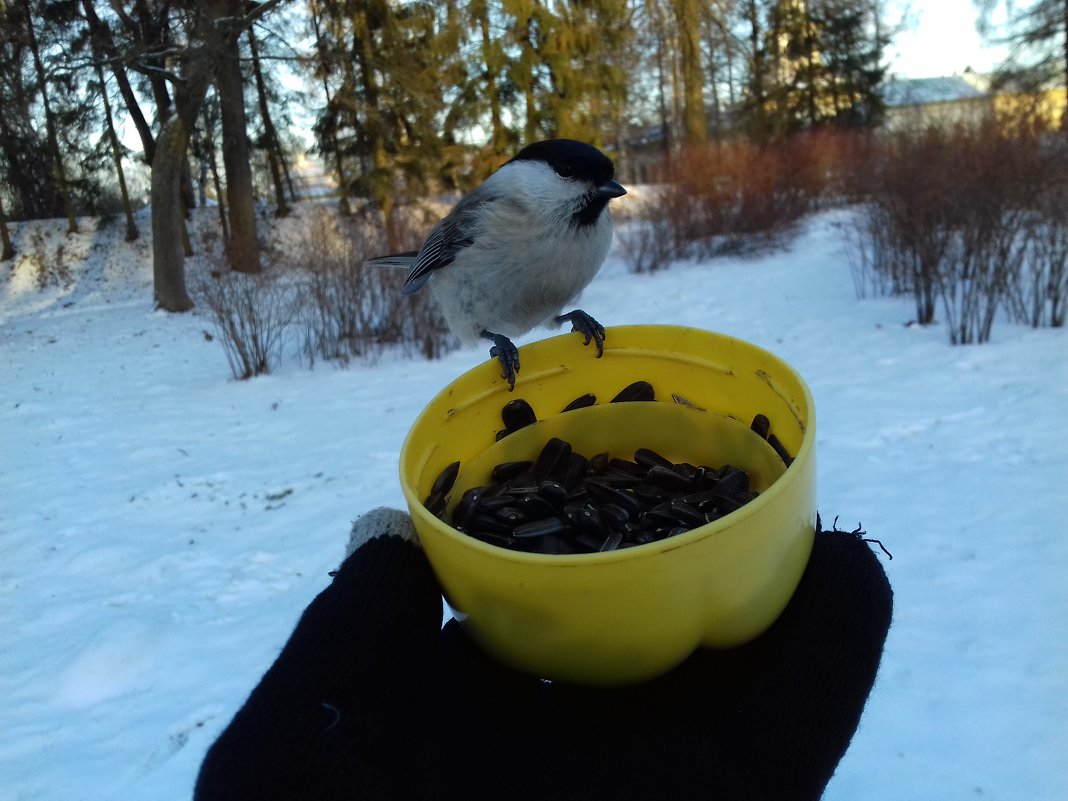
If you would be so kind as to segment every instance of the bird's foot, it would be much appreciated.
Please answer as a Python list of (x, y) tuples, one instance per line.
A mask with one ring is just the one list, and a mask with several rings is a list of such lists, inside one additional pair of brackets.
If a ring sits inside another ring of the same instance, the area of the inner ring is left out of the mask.
[(572, 331), (581, 333), (584, 337), (584, 345), (589, 345), (591, 340), (595, 342), (598, 359), (603, 355), (603, 345), (605, 337), (605, 328), (585, 311), (575, 310), (554, 318), (558, 324), (569, 320), (572, 324)]
[(490, 340), (494, 343), (490, 350), (490, 355), (498, 360), (502, 369), (502, 377), (508, 380), (510, 391), (514, 390), (516, 375), (520, 369), (518, 351), (515, 345), (505, 336), (487, 331), (482, 331), (480, 336)]

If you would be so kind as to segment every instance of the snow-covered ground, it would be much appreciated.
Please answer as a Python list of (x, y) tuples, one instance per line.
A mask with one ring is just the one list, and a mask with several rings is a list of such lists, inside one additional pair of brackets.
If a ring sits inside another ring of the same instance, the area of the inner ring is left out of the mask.
[[(0, 263), (0, 800), (188, 799), (201, 757), (275, 656), (305, 605), (322, 589), (342, 556), (350, 521), (371, 506), (404, 504), (396, 474), (399, 448), (411, 422), (440, 387), (487, 356), (483, 348), (456, 351), (437, 362), (383, 359), (374, 367), (304, 369), (287, 361), (271, 376), (235, 383), (205, 317), (153, 312), (147, 244), (123, 245), (121, 224), (94, 233), (91, 219), (79, 237), (39, 236), (37, 252), (70, 266), (69, 285), (37, 290), (29, 261)], [(826, 793), (832, 801), (1020, 799), (1058, 801), (1068, 797), (1068, 516), (1068, 330), (1032, 330), (999, 322), (989, 345), (951, 348), (944, 328), (907, 326), (913, 306), (904, 299), (857, 300), (837, 229), (845, 211), (810, 220), (787, 251), (679, 265), (656, 275), (633, 275), (614, 257), (584, 295), (582, 305), (605, 324), (674, 323), (714, 329), (753, 341), (792, 362), (811, 385), (818, 412), (819, 510), (849, 529), (861, 521), (895, 556), (885, 564), (896, 594), (896, 611), (879, 678), (855, 740)], [(21, 226), (19, 244), (28, 253), (30, 227)]]

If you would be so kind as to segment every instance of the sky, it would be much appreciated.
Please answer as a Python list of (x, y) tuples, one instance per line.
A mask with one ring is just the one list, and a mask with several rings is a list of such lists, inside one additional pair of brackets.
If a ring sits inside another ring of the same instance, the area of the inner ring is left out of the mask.
[(976, 72), (989, 72), (1005, 57), (1005, 48), (986, 45), (975, 28), (978, 14), (972, 0), (937, 0), (937, 2), (900, 2), (891, 4), (889, 14), (891, 23), (905, 15), (905, 28), (895, 36), (886, 53), (890, 73), (898, 77), (909, 78), (939, 77), (962, 73), (969, 66)]

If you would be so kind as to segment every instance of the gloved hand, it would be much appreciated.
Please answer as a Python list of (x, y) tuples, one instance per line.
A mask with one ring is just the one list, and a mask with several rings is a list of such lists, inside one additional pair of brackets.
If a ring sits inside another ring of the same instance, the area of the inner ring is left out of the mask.
[(619, 689), (591, 689), (548, 683), (498, 664), (468, 640), (456, 620), (443, 627), (440, 589), (405, 514), (379, 508), (356, 521), (348, 555), (331, 584), (308, 607), (280, 656), (207, 754), (196, 785), (195, 799), (475, 799), (612, 799), (818, 799), (849, 744), (874, 681), (891, 618), (892, 592), (878, 559), (858, 534), (818, 531), (809, 565), (787, 609), (766, 633), (748, 645), (724, 651), (700, 650), (672, 672), (639, 686)]

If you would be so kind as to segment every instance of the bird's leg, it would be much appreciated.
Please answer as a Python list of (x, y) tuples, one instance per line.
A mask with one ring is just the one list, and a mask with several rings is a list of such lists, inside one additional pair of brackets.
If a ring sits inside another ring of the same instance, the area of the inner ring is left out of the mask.
[(480, 337), (488, 339), (494, 343), (490, 350), (491, 357), (495, 357), (500, 362), (502, 369), (502, 375), (509, 383), (510, 391), (514, 390), (516, 375), (520, 367), (517, 347), (505, 336), (484, 330), (480, 332)]
[(591, 339), (596, 343), (598, 359), (603, 355), (603, 345), (605, 337), (605, 328), (585, 311), (575, 310), (556, 317), (555, 322), (562, 323), (569, 320), (572, 324), (572, 331), (581, 333), (584, 337), (584, 345), (589, 345)]

